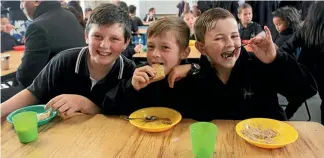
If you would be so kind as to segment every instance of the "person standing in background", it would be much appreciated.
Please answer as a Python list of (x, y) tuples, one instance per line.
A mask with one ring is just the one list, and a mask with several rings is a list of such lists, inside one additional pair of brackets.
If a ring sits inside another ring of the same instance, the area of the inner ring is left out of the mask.
[(177, 4), (176, 8), (177, 7), (179, 11), (178, 12), (178, 17), (181, 17), (182, 13), (185, 12), (189, 11), (190, 9), (189, 3), (184, 0), (182, 0)]
[[(312, 4), (307, 15), (305, 20), (299, 31), (298, 31), (286, 42), (279, 48), (279, 51), (285, 51), (289, 53), (293, 56), (295, 56), (299, 63), (300, 63), (307, 67), (314, 77), (317, 82), (318, 92), (321, 99), (322, 100), (321, 105), (321, 121), (324, 126), (324, 72), (324, 37), (324, 15), (324, 1), (319, 1)], [(299, 100), (299, 102), (295, 99), (300, 99), (295, 97), (294, 96), (295, 104), (290, 106), (290, 103), (285, 110), (287, 115), (288, 116), (292, 116), (298, 109), (302, 104), (305, 100)], [(297, 53), (297, 48), (301, 48), (300, 54)], [(291, 100), (288, 97), (287, 100)]]
[[(60, 52), (69, 48), (85, 46), (84, 31), (73, 14), (61, 7), (60, 1), (31, 1), (21, 0), (21, 8), (29, 19), (33, 20), (26, 31), (26, 36), (25, 51), (19, 67), (16, 73), (16, 78), (20, 85), (2, 90), (1, 102), (5, 101), (26, 87), (30, 85), (38, 74), (53, 57)], [(61, 17), (63, 18), (56, 18)]]
[(127, 8), (129, 9), (129, 14), (132, 20), (136, 25), (138, 27), (139, 26), (143, 26), (144, 25), (142, 21), (139, 17), (136, 16), (136, 7), (133, 5), (131, 5)]

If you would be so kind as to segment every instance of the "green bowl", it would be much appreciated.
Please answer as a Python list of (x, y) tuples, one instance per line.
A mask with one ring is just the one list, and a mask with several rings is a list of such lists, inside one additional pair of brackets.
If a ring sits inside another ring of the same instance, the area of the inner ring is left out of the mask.
[[(45, 105), (33, 105), (29, 106), (22, 108), (19, 109), (14, 111), (7, 116), (7, 121), (11, 123), (13, 122), (12, 119), (13, 116), (19, 113), (27, 111), (32, 111), (38, 113), (42, 113), (46, 111), (45, 108), (44, 110)], [(57, 111), (52, 111), (49, 118), (39, 121), (38, 122), (38, 126), (40, 126), (46, 124), (52, 120), (57, 114)]]

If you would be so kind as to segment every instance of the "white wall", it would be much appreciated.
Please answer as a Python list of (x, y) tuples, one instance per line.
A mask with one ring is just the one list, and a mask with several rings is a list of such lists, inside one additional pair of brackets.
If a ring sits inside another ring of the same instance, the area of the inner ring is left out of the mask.
[(178, 8), (176, 7), (179, 2), (179, 0), (168, 0), (164, 1), (150, 0), (148, 1), (140, 0), (139, 4), (140, 6), (140, 14), (137, 14), (142, 18), (140, 19), (144, 18), (145, 14), (147, 14), (149, 9), (149, 8), (154, 7), (156, 11), (156, 14), (178, 14)]

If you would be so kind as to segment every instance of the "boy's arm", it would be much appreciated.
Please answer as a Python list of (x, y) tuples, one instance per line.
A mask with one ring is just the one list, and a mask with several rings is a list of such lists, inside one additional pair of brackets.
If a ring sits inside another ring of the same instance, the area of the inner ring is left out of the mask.
[(38, 101), (34, 95), (29, 91), (26, 89), (25, 89), (20, 92), (5, 102), (1, 104), (1, 120), (4, 120), (6, 116), (12, 112), (13, 111), (26, 106), (36, 104), (38, 103)]
[(280, 94), (288, 98), (292, 98), (296, 101), (298, 101), (302, 102), (313, 96), (317, 93), (317, 86), (315, 81), (313, 77), (306, 67), (300, 64), (290, 55), (285, 52), (279, 51), (278, 50), (277, 55), (277, 56), (273, 63), (270, 64), (271, 68), (270, 72), (273, 76), (272, 78), (274, 79)]

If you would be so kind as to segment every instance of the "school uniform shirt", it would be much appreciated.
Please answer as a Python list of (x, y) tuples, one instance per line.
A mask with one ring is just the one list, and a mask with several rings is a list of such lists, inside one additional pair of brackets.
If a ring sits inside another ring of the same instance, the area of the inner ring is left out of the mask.
[(247, 28), (243, 28), (245, 27), (240, 23), (239, 23), (238, 27), (241, 39), (242, 40), (248, 40), (254, 37), (258, 34), (263, 31), (263, 30), (260, 25), (254, 22), (251, 22), (251, 23), (247, 25)]
[(139, 26), (143, 26), (144, 25), (142, 21), (139, 17), (135, 16), (131, 16), (131, 18), (134, 23), (137, 27)]
[(124, 87), (126, 81), (131, 78), (136, 65), (130, 60), (121, 55), (117, 59), (110, 71), (102, 80), (98, 81), (91, 78), (87, 63), (89, 59), (89, 52), (88, 47), (79, 47), (66, 50), (62, 52), (53, 58), (40, 73), (33, 82), (27, 89), (36, 97), (41, 104), (46, 104), (50, 100), (55, 97), (62, 94), (75, 94), (83, 96), (87, 98), (101, 108), (103, 113), (107, 113), (106, 109), (103, 104), (104, 100), (113, 100), (120, 90), (119, 89)]
[[(181, 113), (182, 117), (187, 118), (192, 118), (191, 112), (189, 107), (190, 99), (189, 94), (193, 92), (190, 89), (190, 85), (191, 83), (190, 78), (185, 78), (175, 83), (174, 88), (169, 88), (168, 77), (167, 75), (164, 79), (156, 82), (153, 82), (138, 91), (134, 89), (134, 88), (131, 84), (131, 78), (129, 81), (124, 93), (119, 96), (117, 106), (119, 110), (114, 109), (109, 111), (118, 111), (118, 114), (123, 114), (128, 115), (137, 110), (142, 108), (151, 107), (168, 107), (176, 110)], [(146, 63), (139, 66), (140, 67), (144, 66), (149, 64)], [(185, 62), (182, 63), (185, 64)]]
[[(298, 62), (304, 65), (312, 74), (316, 80), (317, 82), (318, 90), (320, 98), (323, 100), (324, 98), (324, 66), (324, 46), (321, 44), (316, 45), (314, 44), (307, 46), (305, 40), (302, 35), (302, 30), (300, 30), (295, 33), (294, 33), (292, 37), (281, 46), (279, 50), (282, 51), (289, 52), (291, 56), (294, 56), (297, 60), (296, 52), (297, 48), (301, 48), (301, 50), (300, 54), (298, 58)], [(291, 110), (289, 106), (287, 106), (286, 112), (294, 113), (298, 108), (299, 107), (290, 107), (292, 108)], [(324, 114), (324, 108), (322, 108), (322, 114)], [(324, 121), (324, 117), (322, 117), (322, 124)], [(324, 102), (322, 101), (322, 105), (324, 105)]]
[(9, 34), (5, 32), (1, 32), (1, 46), (0, 51), (1, 53), (11, 50), (13, 50), (13, 47), (21, 44), (21, 43), (17, 41), (14, 37)]
[(289, 98), (290, 97), (298, 98), (302, 100), (310, 97), (316, 94), (316, 85), (311, 75), (289, 55), (283, 52), (278, 52), (276, 59), (270, 64), (264, 64), (254, 56), (246, 52), (246, 50), (242, 49), (240, 56), (233, 68), (227, 84), (224, 84), (218, 77), (215, 70), (208, 60), (206, 56), (201, 56), (200, 62), (201, 70), (197, 78), (196, 84), (191, 84), (190, 90), (196, 95), (190, 98), (196, 98), (189, 107), (192, 108), (191, 111), (195, 111), (194, 119), (205, 121), (209, 121), (215, 119), (222, 119), (239, 120), (258, 117), (275, 119), (280, 120), (287, 120), (285, 113), (278, 102), (277, 93), (279, 93)]
[(294, 32), (292, 28), (288, 28), (283, 31), (279, 33), (275, 36), (273, 40), (275, 44), (279, 47), (285, 42), (292, 36)]
[(24, 87), (28, 87), (32, 83), (35, 78), (51, 59), (58, 53), (70, 48), (86, 46), (84, 35), (84, 30), (81, 26), (76, 18), (72, 13), (61, 7), (60, 1), (42, 1), (35, 11), (32, 23), (28, 27), (26, 31), (26, 36), (25, 51), (19, 67), (16, 74), (17, 81)]
[(155, 16), (150, 17), (148, 14), (146, 14), (143, 20), (145, 22), (149, 22), (157, 20), (158, 18)]

